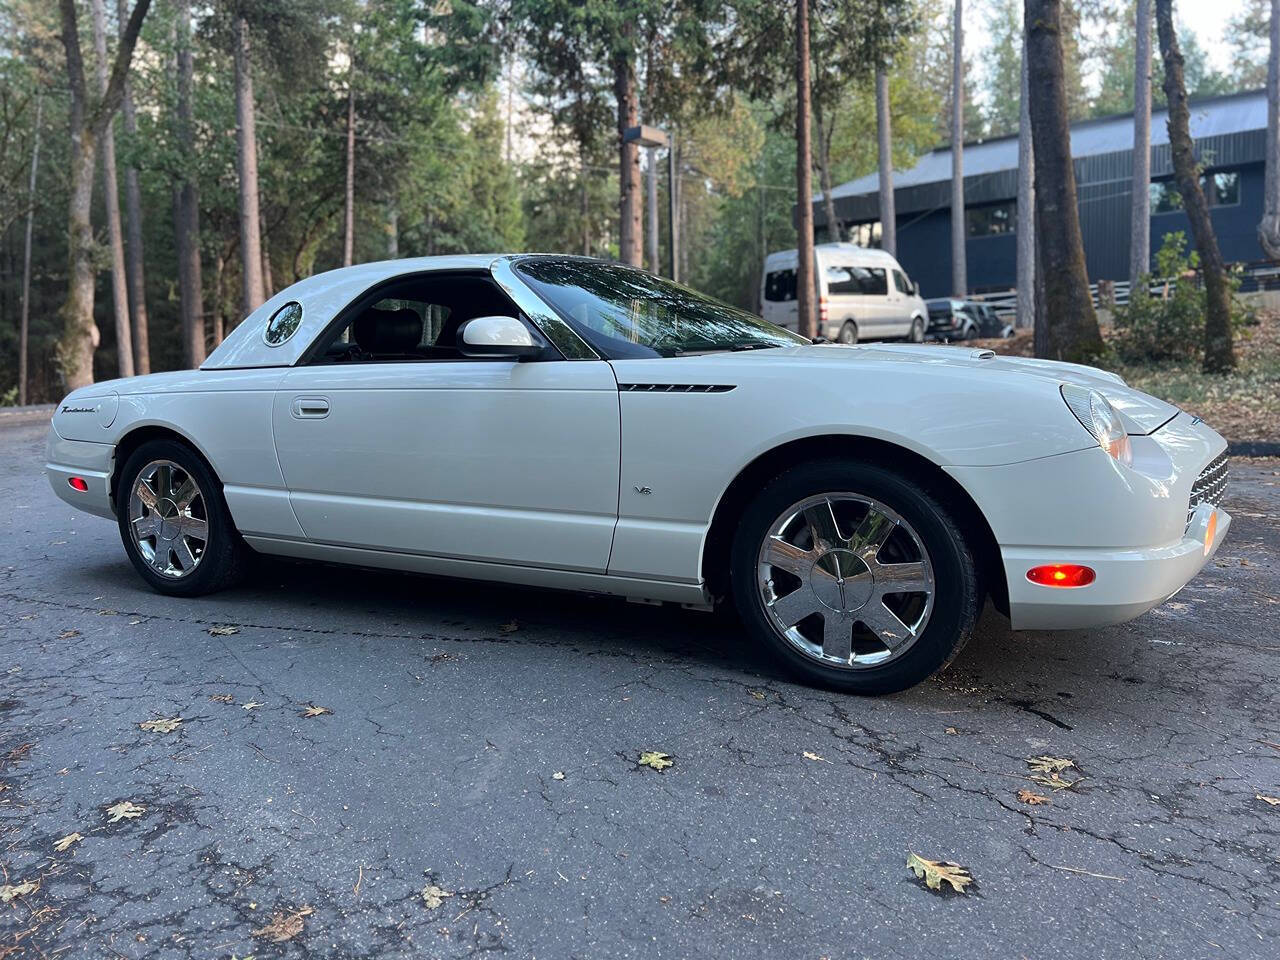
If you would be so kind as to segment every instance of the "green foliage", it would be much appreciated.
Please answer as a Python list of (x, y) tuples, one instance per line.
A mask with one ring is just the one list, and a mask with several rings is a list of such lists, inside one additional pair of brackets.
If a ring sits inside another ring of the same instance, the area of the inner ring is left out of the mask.
[[(1194, 275), (1199, 266), (1199, 255), (1193, 250), (1188, 253), (1186, 236), (1181, 232), (1168, 233), (1156, 257), (1156, 274), (1144, 276), (1125, 307), (1118, 307), (1115, 312), (1115, 335), (1110, 345), (1120, 361), (1129, 364), (1158, 363), (1167, 361), (1198, 362), (1203, 346), (1206, 293)], [(1232, 325), (1238, 327), (1252, 318), (1252, 311), (1232, 296)], [(1233, 293), (1239, 279), (1233, 279)]]

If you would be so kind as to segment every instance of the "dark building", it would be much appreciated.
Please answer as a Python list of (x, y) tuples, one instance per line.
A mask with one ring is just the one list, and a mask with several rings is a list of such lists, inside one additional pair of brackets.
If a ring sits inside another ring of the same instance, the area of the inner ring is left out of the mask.
[[(1255, 233), (1262, 214), (1267, 105), (1265, 91), (1260, 90), (1192, 102), (1191, 128), (1222, 255), (1230, 263), (1265, 259)], [(1071, 145), (1078, 191), (1079, 213), (1090, 280), (1128, 280), (1133, 138), (1132, 114), (1079, 122), (1071, 128)], [(1016, 276), (1016, 209), (1018, 146), (1016, 135), (965, 145), (964, 156), (968, 283), (972, 294), (1012, 289)], [(897, 258), (928, 298), (950, 295), (950, 148), (943, 147), (923, 156), (912, 169), (895, 173)], [(1189, 227), (1173, 180), (1165, 110), (1153, 111), (1151, 127), (1151, 250), (1153, 259), (1168, 232), (1182, 231), (1191, 243)], [(854, 243), (877, 245), (879, 234), (878, 174), (872, 174), (838, 186), (834, 191), (836, 213)], [(820, 194), (814, 202), (815, 222), (824, 237), (825, 211)]]

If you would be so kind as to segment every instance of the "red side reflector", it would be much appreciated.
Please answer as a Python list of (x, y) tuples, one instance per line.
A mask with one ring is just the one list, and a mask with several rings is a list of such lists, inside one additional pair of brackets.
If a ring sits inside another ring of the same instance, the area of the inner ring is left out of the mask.
[(68, 479), (69, 485), (74, 489), (80, 492), (88, 492), (88, 483), (82, 478), (73, 476)]
[(1094, 570), (1086, 566), (1074, 564), (1050, 564), (1029, 569), (1026, 576), (1029, 581), (1045, 586), (1060, 587), (1081, 587), (1092, 583), (1096, 577)]

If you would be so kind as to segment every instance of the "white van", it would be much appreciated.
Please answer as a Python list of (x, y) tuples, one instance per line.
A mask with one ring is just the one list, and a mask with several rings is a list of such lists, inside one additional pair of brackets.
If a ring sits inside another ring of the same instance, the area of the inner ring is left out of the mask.
[[(908, 278), (894, 257), (879, 249), (865, 248), (849, 243), (828, 243), (815, 246), (818, 333), (833, 342), (848, 343), (869, 339), (904, 338), (913, 342), (922, 342), (927, 329), (928, 312), (915, 284)], [(768, 254), (765, 261), (761, 294), (762, 314), (765, 319), (789, 330), (798, 331), (798, 311), (796, 291), (797, 253), (795, 249)]]

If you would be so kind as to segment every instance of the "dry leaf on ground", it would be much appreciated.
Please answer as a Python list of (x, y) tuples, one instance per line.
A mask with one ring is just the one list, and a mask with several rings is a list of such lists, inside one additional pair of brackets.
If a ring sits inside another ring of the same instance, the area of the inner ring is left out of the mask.
[(239, 628), (231, 625), (216, 625), (207, 629), (208, 633), (213, 636), (227, 636), (239, 633)]
[(519, 624), (515, 619), (500, 626), (500, 632), (504, 634), (510, 634), (516, 632), (519, 628)]
[(83, 840), (83, 836), (77, 832), (74, 832), (57, 840), (54, 844), (55, 851), (60, 852), (64, 852), (77, 842)]
[(300, 714), (300, 716), (309, 718), (316, 717), (328, 714), (332, 714), (332, 710), (324, 706), (308, 705)]
[(242, 707), (245, 710), (250, 710), (255, 709), (262, 706), (263, 704), (256, 701), (252, 700), (243, 704)]
[(182, 721), (181, 717), (165, 718), (141, 722), (138, 726), (143, 730), (165, 734), (173, 732), (179, 726)]
[(123, 801), (107, 809), (108, 822), (113, 823), (118, 822), (123, 819), (135, 819), (141, 817), (145, 811), (144, 807), (137, 805), (130, 801)]
[(640, 766), (647, 766), (659, 771), (661, 771), (672, 766), (674, 762), (668, 754), (657, 751), (643, 751), (640, 755), (638, 762)]
[(1055, 790), (1073, 789), (1082, 782), (1085, 778), (1078, 778), (1075, 780), (1066, 780), (1054, 773), (1048, 775), (1040, 774), (1036, 774), (1029, 777), (1031, 781)]
[(565, 773), (562, 771), (558, 771), (553, 774), (553, 779), (560, 781), (563, 781), (565, 778)]
[(7, 885), (0, 886), (0, 903), (10, 903), (13, 899), (33, 894), (39, 887), (39, 882), (26, 881), (17, 885)]
[(208, 698), (210, 702), (225, 703), (234, 703), (234, 695), (229, 693), (224, 694), (218, 694), (212, 695)]
[(1256, 799), (1260, 800), (1272, 806), (1280, 806), (1280, 798), (1263, 795), (1259, 793), (1256, 795)]
[(905, 864), (915, 873), (917, 879), (923, 879), (929, 889), (940, 890), (943, 883), (949, 884), (956, 893), (964, 893), (966, 887), (974, 881), (967, 869), (960, 865), (945, 861), (934, 861), (925, 859), (914, 853), (910, 853)]
[(282, 912), (278, 911), (273, 914), (271, 921), (262, 927), (252, 931), (252, 936), (263, 938), (276, 943), (284, 942), (292, 939), (304, 930), (304, 918), (312, 913), (312, 908), (306, 906), (300, 910), (292, 912)]
[(441, 906), (444, 898), (452, 897), (454, 893), (447, 891), (435, 884), (428, 884), (422, 889), (421, 896), (427, 909), (435, 909)]
[(58, 639), (66, 639), (73, 638), (80, 635), (80, 631), (72, 629), (68, 629), (62, 631), (59, 635)]
[(1048, 774), (1059, 773), (1069, 768), (1075, 767), (1074, 761), (1067, 758), (1059, 758), (1048, 756), (1036, 756), (1025, 760), (1031, 771)]
[(1039, 805), (1051, 803), (1050, 797), (1038, 794), (1031, 790), (1023, 788), (1018, 790), (1017, 795), (1018, 800), (1029, 805)]
[(824, 762), (833, 764), (833, 762), (811, 751), (804, 751), (802, 755), (808, 760)]

